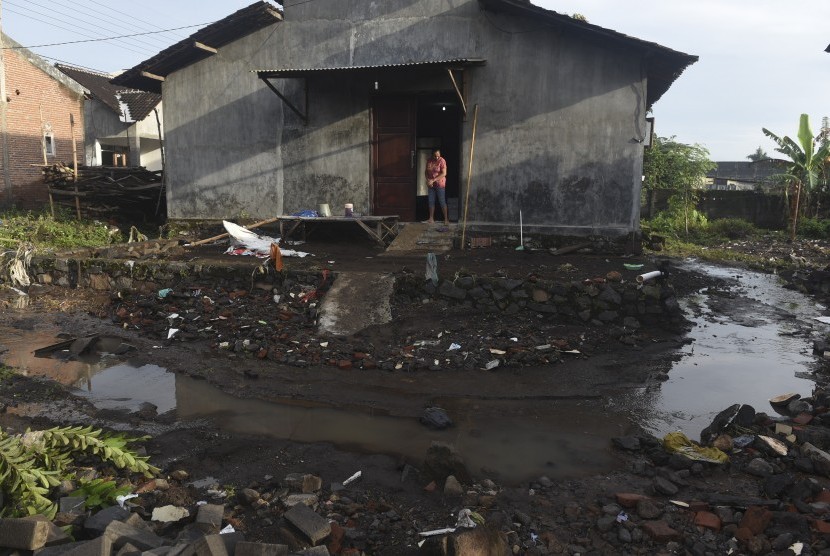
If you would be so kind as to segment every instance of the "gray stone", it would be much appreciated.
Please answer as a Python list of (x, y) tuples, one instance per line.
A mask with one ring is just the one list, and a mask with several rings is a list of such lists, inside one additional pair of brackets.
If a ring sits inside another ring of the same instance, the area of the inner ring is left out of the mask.
[(802, 454), (810, 458), (816, 471), (825, 476), (830, 476), (830, 454), (820, 449), (808, 442), (805, 442), (801, 447)]
[(251, 505), (261, 498), (261, 496), (259, 492), (253, 489), (247, 488), (243, 488), (239, 493), (239, 498), (244, 504)]
[(763, 458), (757, 457), (750, 461), (745, 468), (745, 471), (750, 474), (760, 477), (765, 477), (772, 474), (774, 470), (773, 466)]
[(632, 451), (636, 451), (641, 448), (641, 444), (639, 438), (632, 436), (627, 436), (623, 437), (616, 437), (612, 438), (612, 442), (615, 447), (622, 450)]
[(636, 507), (638, 516), (644, 519), (652, 520), (658, 518), (662, 515), (663, 511), (661, 507), (653, 501), (649, 499), (640, 499), (637, 503)]
[(28, 550), (34, 550), (45, 546), (51, 530), (51, 523), (37, 520), (17, 519), (8, 518), (0, 520), (0, 547), (4, 548)]
[[(72, 546), (71, 550), (65, 552), (55, 553), (64, 556), (110, 556), (112, 549), (111, 541), (105, 534), (95, 539), (75, 545), (65, 545), (65, 547)], [(56, 548), (65, 548), (63, 547), (53, 547)]]
[(298, 505), (304, 505), (310, 507), (315, 506), (319, 500), (318, 496), (314, 494), (291, 494), (282, 498), (281, 499), (282, 503), (288, 508)]
[(212, 504), (204, 504), (198, 508), (198, 511), (196, 519), (196, 524), (204, 531), (213, 533), (218, 531), (221, 528), (225, 507), (224, 505)]
[(536, 288), (532, 290), (532, 298), (534, 302), (539, 303), (544, 303), (548, 302), (550, 298), (550, 294), (546, 291), (542, 289)]
[[(136, 546), (128, 542), (121, 547), (114, 556), (141, 556), (142, 550)], [(169, 551), (169, 548), (166, 549)]]
[(313, 546), (331, 534), (331, 528), (329, 522), (308, 507), (302, 504), (298, 504), (290, 509), (284, 514), (284, 518), (301, 532), (309, 541)]
[(86, 498), (75, 496), (65, 496), (59, 499), (59, 512), (64, 513), (83, 514), (85, 511), (84, 503)]
[(128, 518), (130, 514), (129, 510), (124, 509), (117, 505), (113, 505), (94, 514), (83, 523), (86, 530), (103, 534), (109, 524), (114, 521), (122, 521)]
[(228, 556), (229, 554), (222, 536), (224, 535), (214, 534), (205, 536), (190, 544), (185, 550), (181, 552), (181, 556)]
[(108, 536), (113, 546), (117, 548), (122, 546), (127, 543), (134, 545), (142, 550), (148, 550), (159, 547), (163, 544), (163, 540), (155, 534), (140, 529), (119, 521), (113, 521), (106, 528), (104, 535)]
[(295, 553), (296, 555), (309, 556), (330, 556), (330, 552), (328, 550), (326, 546), (317, 546), (300, 551)]
[(679, 491), (678, 487), (668, 480), (662, 477), (654, 477), (653, 483), (655, 490), (660, 493), (666, 495), (671, 496), (676, 495)]
[[(79, 549), (84, 545), (85, 545), (90, 541), (78, 541), (65, 544), (39, 549), (33, 553), (37, 556), (62, 556), (71, 553), (77, 549)], [(82, 554), (81, 551), (75, 554)]]
[(615, 305), (620, 305), (622, 302), (622, 296), (612, 287), (608, 286), (603, 289), (598, 298), (599, 300)]
[(460, 482), (468, 484), (472, 483), (471, 477), (462, 458), (452, 445), (443, 442), (433, 441), (428, 449), (424, 462), (424, 470), (428, 476), (438, 482), (442, 482), (450, 475), (454, 475)]
[(618, 529), (618, 539), (622, 542), (627, 544), (632, 542), (632, 534), (626, 528), (622, 527)]
[(264, 543), (246, 542), (239, 542), (236, 546), (234, 556), (287, 556), (289, 553), (289, 547), (285, 545)]
[(452, 426), (453, 422), (452, 420), (444, 409), (437, 407), (429, 407), (424, 410), (419, 420), (421, 423), (429, 428), (436, 430), (442, 430)]
[(550, 304), (545, 304), (533, 302), (527, 303), (527, 309), (536, 312), (541, 313), (552, 314), (558, 312), (556, 305)]
[(608, 532), (612, 530), (616, 522), (616, 516), (603, 516), (598, 519), (596, 523), (597, 529), (602, 532)]
[(438, 294), (444, 297), (452, 299), (461, 300), (465, 299), (467, 294), (466, 290), (455, 286), (452, 282), (448, 281), (443, 281), (439, 286), (438, 290)]
[(463, 488), (461, 484), (455, 476), (451, 475), (446, 478), (444, 489), (444, 493), (450, 495), (460, 496), (463, 492)]
[(39, 515), (29, 516), (21, 519), (32, 521), (35, 521), (47, 523), (49, 530), (45, 544), (46, 547), (62, 545), (72, 542), (73, 539), (62, 529), (56, 525), (45, 516), (37, 514)]

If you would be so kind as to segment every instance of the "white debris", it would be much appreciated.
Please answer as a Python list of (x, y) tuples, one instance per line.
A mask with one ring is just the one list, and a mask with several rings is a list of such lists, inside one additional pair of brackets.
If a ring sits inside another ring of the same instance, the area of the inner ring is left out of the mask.
[(350, 477), (341, 483), (344, 487), (359, 479), (362, 475), (362, 471), (358, 471)]
[[(279, 243), (279, 238), (275, 238), (267, 236), (261, 236), (243, 227), (228, 221), (223, 221), (224, 227), (232, 239), (232, 246), (225, 252), (229, 254), (237, 254), (252, 255), (262, 258), (270, 257), (271, 245)], [(302, 258), (309, 255), (309, 253), (293, 250), (280, 248), (280, 254), (284, 257), (297, 257)], [(245, 250), (240, 253), (237, 251), (241, 248)]]

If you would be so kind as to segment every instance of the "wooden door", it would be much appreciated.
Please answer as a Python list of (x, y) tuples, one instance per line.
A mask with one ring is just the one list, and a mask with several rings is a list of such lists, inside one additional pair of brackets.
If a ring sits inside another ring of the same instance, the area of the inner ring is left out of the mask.
[(415, 131), (416, 103), (412, 97), (375, 97), (373, 104), (372, 172), (374, 193), (374, 215), (399, 215), (402, 221), (415, 221), (416, 179), (416, 155)]

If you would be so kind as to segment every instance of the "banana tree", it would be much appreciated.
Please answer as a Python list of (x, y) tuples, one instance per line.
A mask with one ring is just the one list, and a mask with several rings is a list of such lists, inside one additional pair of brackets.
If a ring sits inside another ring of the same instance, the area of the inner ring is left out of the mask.
[(781, 137), (763, 127), (762, 132), (779, 146), (775, 150), (790, 158), (791, 163), (786, 172), (778, 177), (790, 184), (794, 191), (795, 200), (791, 218), (791, 239), (795, 240), (800, 205), (801, 191), (806, 187), (806, 194), (816, 192), (828, 158), (830, 154), (830, 145), (817, 146), (817, 141), (811, 130), (807, 114), (801, 114), (799, 128), (796, 142), (788, 136)]

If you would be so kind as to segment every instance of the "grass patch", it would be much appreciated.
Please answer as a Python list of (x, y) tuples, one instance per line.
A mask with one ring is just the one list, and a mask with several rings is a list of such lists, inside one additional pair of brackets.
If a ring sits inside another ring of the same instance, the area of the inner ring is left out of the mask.
[(79, 221), (66, 210), (57, 211), (54, 218), (47, 213), (11, 211), (0, 213), (0, 245), (6, 248), (11, 248), (22, 242), (29, 242), (39, 250), (93, 247), (121, 242), (123, 238), (120, 232), (112, 233), (106, 224), (97, 221), (83, 220)]

